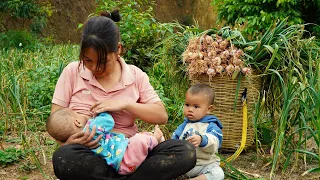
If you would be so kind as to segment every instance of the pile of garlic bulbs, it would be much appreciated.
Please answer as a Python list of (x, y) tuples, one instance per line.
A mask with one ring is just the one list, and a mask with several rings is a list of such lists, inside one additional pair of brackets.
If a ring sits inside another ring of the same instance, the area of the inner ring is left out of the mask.
[(216, 35), (213, 37), (205, 34), (205, 35), (195, 38), (189, 40), (189, 43), (184, 53), (182, 54), (183, 58), (183, 62), (188, 65), (187, 69), (190, 78), (203, 74), (207, 74), (210, 78), (216, 75), (229, 75), (234, 79), (240, 72), (246, 75), (251, 74), (251, 68), (245, 66), (242, 58), (244, 54), (242, 50), (238, 48), (231, 44), (229, 40), (224, 39), (220, 36)]

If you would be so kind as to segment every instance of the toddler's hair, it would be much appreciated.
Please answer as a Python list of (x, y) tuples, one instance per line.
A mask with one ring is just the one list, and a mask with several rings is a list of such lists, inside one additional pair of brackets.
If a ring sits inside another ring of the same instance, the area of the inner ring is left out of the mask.
[(73, 127), (71, 121), (68, 120), (71, 118), (73, 118), (72, 112), (70, 109), (66, 108), (62, 108), (52, 113), (48, 118), (46, 122), (46, 129), (49, 134), (55, 139), (61, 142), (64, 142), (72, 135), (73, 131)]
[(193, 85), (188, 89), (187, 93), (188, 92), (192, 94), (204, 94), (208, 97), (208, 101), (211, 106), (214, 102), (215, 94), (214, 96), (214, 91), (208, 84), (202, 83), (198, 83)]

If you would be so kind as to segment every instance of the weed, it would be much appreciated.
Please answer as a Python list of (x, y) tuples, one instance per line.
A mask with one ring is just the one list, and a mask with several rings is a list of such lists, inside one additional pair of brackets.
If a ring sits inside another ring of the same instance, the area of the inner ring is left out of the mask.
[(0, 163), (2, 166), (6, 166), (14, 163), (19, 161), (20, 160), (25, 157), (25, 153), (20, 149), (15, 148), (13, 147), (9, 147), (9, 148), (2, 150), (0, 150)]
[(19, 167), (19, 171), (26, 173), (30, 173), (31, 171), (36, 169), (37, 167), (29, 162), (23, 162)]

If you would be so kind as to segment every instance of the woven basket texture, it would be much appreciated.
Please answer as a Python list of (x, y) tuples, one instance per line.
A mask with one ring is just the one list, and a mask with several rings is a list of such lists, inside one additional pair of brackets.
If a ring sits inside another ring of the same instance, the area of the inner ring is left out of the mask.
[[(235, 101), (237, 90), (238, 78), (233, 79), (227, 75), (223, 76), (218, 75), (213, 77), (209, 79), (208, 75), (201, 75), (196, 77), (190, 78), (191, 84), (200, 83), (204, 83), (208, 84), (213, 88), (215, 93), (214, 108), (212, 114), (216, 116), (222, 122), (223, 126), (222, 133), (223, 131), (223, 140), (221, 150), (225, 152), (235, 152), (240, 145), (242, 136), (243, 114), (242, 109), (241, 94), (247, 87), (247, 96), (248, 118), (248, 123), (246, 143), (245, 148), (252, 146), (254, 142), (254, 136), (253, 123), (252, 119), (254, 110), (254, 105), (258, 98), (261, 87), (261, 79), (256, 76), (246, 77), (242, 77), (240, 83), (240, 87), (238, 93), (237, 101)], [(236, 104), (236, 111), (234, 109)]]

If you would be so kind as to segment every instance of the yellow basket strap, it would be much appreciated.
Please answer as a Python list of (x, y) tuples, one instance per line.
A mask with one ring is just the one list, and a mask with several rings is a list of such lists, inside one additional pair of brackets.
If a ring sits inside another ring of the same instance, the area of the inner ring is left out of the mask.
[[(247, 129), (248, 125), (247, 116), (247, 103), (246, 98), (243, 102), (243, 122), (242, 133), (242, 137), (240, 147), (238, 147), (238, 148), (234, 154), (225, 160), (228, 162), (235, 160), (240, 154), (243, 150), (245, 146), (247, 137)], [(221, 163), (221, 166), (224, 166), (224, 163)]]

